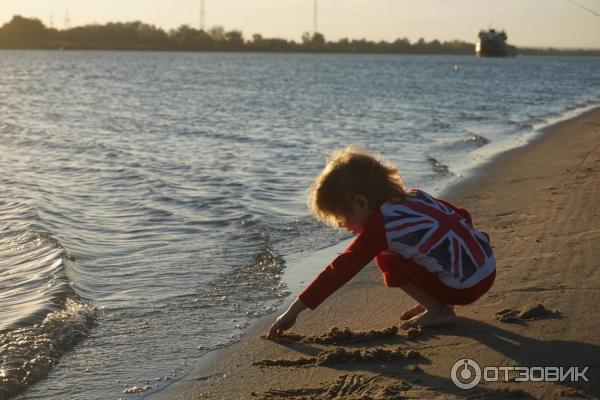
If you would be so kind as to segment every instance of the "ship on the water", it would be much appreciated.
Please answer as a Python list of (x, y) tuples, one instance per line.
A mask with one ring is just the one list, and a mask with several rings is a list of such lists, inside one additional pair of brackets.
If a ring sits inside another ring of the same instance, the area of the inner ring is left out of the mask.
[(478, 35), (478, 39), (476, 43), (476, 53), (477, 57), (511, 57), (516, 55), (516, 47), (506, 43), (507, 37), (506, 32), (503, 30), (497, 33), (495, 29), (486, 30), (481, 30)]

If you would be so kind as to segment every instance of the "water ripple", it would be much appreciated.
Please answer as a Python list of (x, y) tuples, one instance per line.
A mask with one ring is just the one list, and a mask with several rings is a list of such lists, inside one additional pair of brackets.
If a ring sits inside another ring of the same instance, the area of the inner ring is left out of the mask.
[[(1, 211), (0, 216), (0, 320), (6, 335), (26, 328), (34, 331), (23, 343), (31, 349), (45, 319), (62, 318), (73, 333), (87, 334), (73, 353), (34, 353), (59, 360), (46, 379), (28, 387), (26, 399), (119, 398), (127, 388), (149, 381), (154, 388), (185, 371), (208, 350), (238, 340), (254, 317), (270, 313), (288, 294), (279, 276), (288, 258), (338, 242), (346, 234), (320, 225), (306, 212), (306, 190), (331, 149), (357, 142), (397, 165), (408, 185), (435, 190), (460, 174), (461, 166), (481, 160), (499, 142), (518, 139), (552, 117), (600, 102), (600, 70), (597, 59), (520, 57), (512, 60), (483, 60), (473, 57), (298, 54), (237, 54), (209, 53), (0, 51), (0, 132), (2, 151), (0, 162)], [(88, 311), (82, 299), (98, 308), (95, 328), (86, 332)], [(16, 346), (14, 355), (0, 357), (6, 365), (23, 360)], [(451, 67), (458, 62), (463, 73), (456, 74)], [(35, 365), (51, 365), (46, 358)]]

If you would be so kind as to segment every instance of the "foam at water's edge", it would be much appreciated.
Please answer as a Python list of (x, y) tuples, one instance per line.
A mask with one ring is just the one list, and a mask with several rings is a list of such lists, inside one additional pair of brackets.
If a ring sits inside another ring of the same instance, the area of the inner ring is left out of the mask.
[(36, 229), (36, 219), (34, 211), (22, 203), (8, 202), (0, 204), (0, 302), (2, 306), (0, 310), (0, 400), (7, 398), (23, 390), (29, 385), (45, 376), (58, 361), (60, 356), (87, 334), (95, 321), (96, 308), (75, 294), (65, 270), (73, 263), (72, 258), (57, 240), (47, 233)]
[(0, 352), (2, 356), (0, 360), (0, 399), (5, 399), (23, 390), (29, 385), (46, 376), (53, 366), (57, 364), (61, 355), (67, 351), (83, 338), (88, 335), (90, 328), (94, 325), (96, 309), (91, 305), (81, 301), (74, 297), (67, 297), (64, 302), (63, 309), (48, 314), (41, 323), (0, 334)]

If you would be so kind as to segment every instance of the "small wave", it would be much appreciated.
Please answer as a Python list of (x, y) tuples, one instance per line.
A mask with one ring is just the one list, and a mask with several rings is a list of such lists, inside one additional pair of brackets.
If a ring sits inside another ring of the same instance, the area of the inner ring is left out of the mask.
[(29, 385), (46, 376), (52, 367), (57, 363), (60, 356), (87, 335), (95, 320), (95, 308), (88, 304), (81, 302), (73, 296), (65, 299), (62, 309), (48, 314), (41, 323), (0, 334), (0, 352), (3, 356), (0, 360), (0, 399), (5, 399), (25, 389)]
[(462, 140), (462, 143), (468, 144), (472, 144), (478, 147), (480, 147), (489, 143), (491, 141), (483, 136), (477, 134), (473, 134)]
[(533, 130), (535, 121), (531, 120), (532, 121), (517, 121), (509, 120), (508, 123), (518, 132), (524, 132), (528, 131)]
[(430, 129), (434, 132), (445, 132), (449, 131), (452, 127), (453, 126), (449, 123), (443, 120), (434, 117), (430, 123), (429, 125)]
[(461, 150), (461, 149), (477, 147), (478, 148), (490, 143), (490, 140), (483, 136), (478, 134), (471, 134), (471, 135), (456, 141), (450, 143), (446, 145), (447, 148)]
[(443, 174), (449, 173), (449, 167), (436, 159), (432, 157), (429, 157), (428, 160), (432, 167), (433, 171)]
[(15, 202), (0, 203), (0, 355), (0, 399), (4, 399), (21, 391), (28, 385), (47, 375), (48, 371), (57, 363), (60, 356), (88, 333), (95, 320), (95, 308), (75, 294), (65, 270), (74, 259), (60, 243), (49, 234), (35, 229), (36, 215), (28, 206)]

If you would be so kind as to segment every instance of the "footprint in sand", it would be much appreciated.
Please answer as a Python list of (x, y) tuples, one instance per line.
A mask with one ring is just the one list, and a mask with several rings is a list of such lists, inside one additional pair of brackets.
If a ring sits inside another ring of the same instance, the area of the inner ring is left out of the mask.
[(560, 312), (556, 310), (550, 310), (546, 308), (541, 304), (540, 304), (526, 306), (523, 311), (515, 310), (508, 308), (496, 313), (496, 317), (500, 322), (515, 323), (519, 323), (525, 320), (529, 320), (549, 318), (555, 318), (559, 316)]

